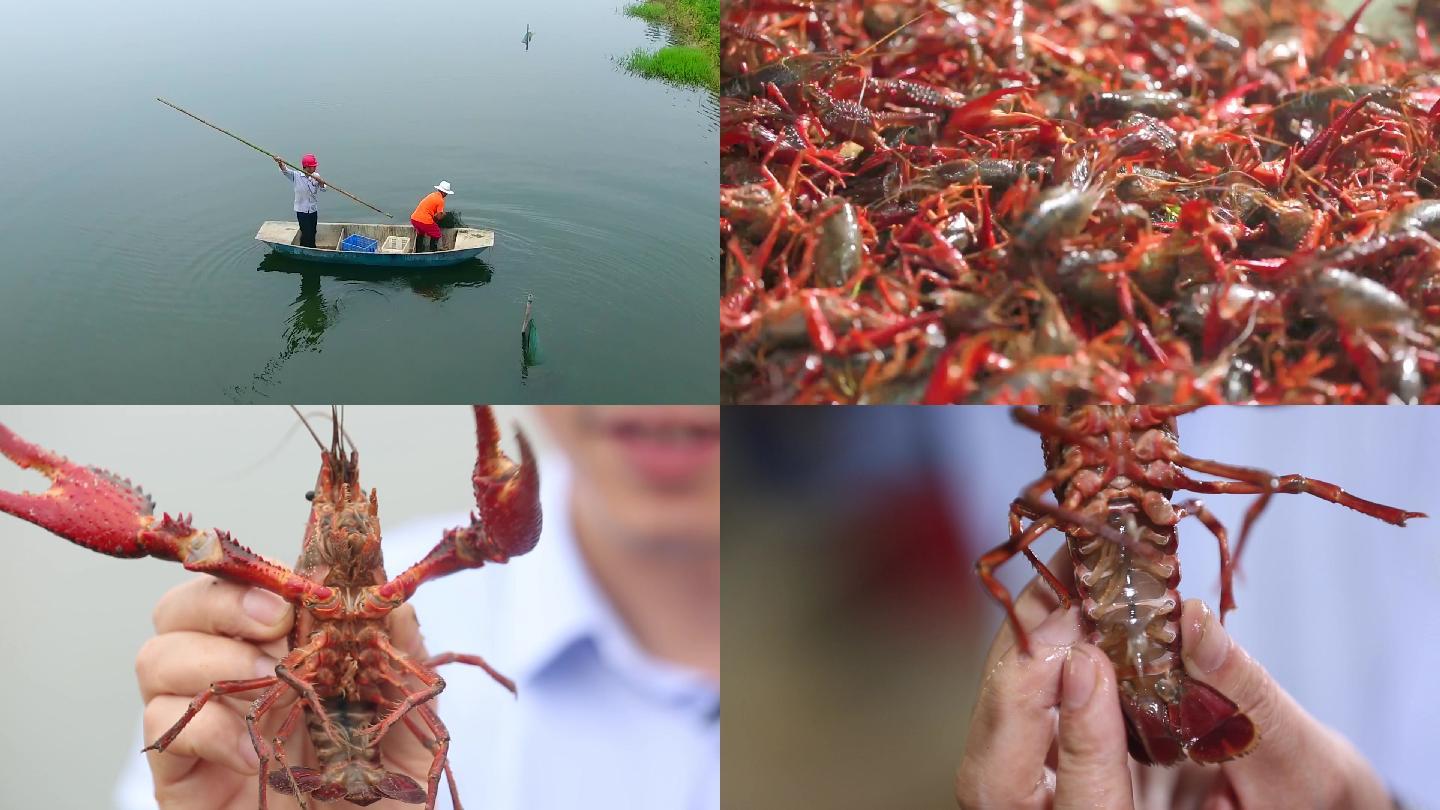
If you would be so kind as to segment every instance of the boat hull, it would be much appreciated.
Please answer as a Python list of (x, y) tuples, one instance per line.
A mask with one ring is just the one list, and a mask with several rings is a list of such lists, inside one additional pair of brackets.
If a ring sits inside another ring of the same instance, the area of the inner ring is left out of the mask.
[(267, 243), (275, 253), (313, 262), (359, 266), (371, 266), (395, 269), (408, 268), (428, 268), (454, 265), (479, 256), (486, 248), (477, 248), (416, 254), (391, 254), (346, 252), (272, 243)]
[[(466, 228), (443, 229), (442, 250), (422, 253), (412, 253), (414, 232), (412, 227), (355, 223), (318, 223), (315, 248), (298, 246), (298, 224), (294, 222), (268, 221), (262, 224), (255, 238), (270, 247), (274, 253), (305, 261), (328, 264), (384, 268), (391, 270), (420, 269), (452, 266), (474, 259), (494, 244), (494, 231)], [(374, 252), (343, 251), (335, 249), (347, 236), (357, 234), (384, 244), (388, 238), (405, 245), (401, 252), (378, 251)]]

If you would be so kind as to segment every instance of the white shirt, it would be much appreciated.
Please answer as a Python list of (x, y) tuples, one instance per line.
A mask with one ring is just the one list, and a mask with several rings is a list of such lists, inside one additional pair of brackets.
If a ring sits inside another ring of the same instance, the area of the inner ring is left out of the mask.
[(294, 210), (298, 213), (315, 213), (318, 209), (317, 192), (326, 190), (322, 184), (302, 172), (298, 172), (288, 167), (282, 167), (281, 172), (292, 181), (294, 188)]
[[(595, 583), (578, 552), (570, 521), (569, 476), (562, 459), (544, 460), (541, 497), (545, 518), (541, 540), (533, 551), (506, 564), (462, 572), (422, 585), (413, 600), (429, 652), (476, 653), (518, 684), (518, 700), (476, 667), (454, 664), (439, 669), (448, 686), (438, 699), (438, 712), (453, 736), (450, 759), (464, 805), (489, 810), (718, 810), (720, 790), (719, 687), (700, 674), (653, 659), (640, 649)], [(463, 514), (409, 524), (386, 535), (387, 569), (393, 576), (439, 541), (444, 530), (469, 521)], [(121, 810), (154, 810), (152, 782), (143, 757), (133, 759), (117, 788), (116, 803)], [(436, 806), (448, 806), (449, 796), (441, 795)]]

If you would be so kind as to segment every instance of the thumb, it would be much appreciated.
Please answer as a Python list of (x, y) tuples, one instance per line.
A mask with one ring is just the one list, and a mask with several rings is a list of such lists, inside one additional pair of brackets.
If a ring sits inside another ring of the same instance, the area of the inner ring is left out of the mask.
[[(383, 757), (391, 769), (416, 777), (422, 784), (426, 782), (425, 776), (435, 758), (431, 746), (435, 745), (436, 732), (444, 728), (434, 725), (434, 702), (408, 712), (408, 722), (403, 721), (392, 726), (381, 741)], [(428, 657), (413, 606), (406, 604), (393, 611), (387, 619), (387, 627), (392, 644), (421, 666)]]
[(1200, 600), (1186, 601), (1182, 611), (1182, 654), (1188, 673), (1212, 687), (1238, 706), (1241, 712), (1248, 716), (1257, 730), (1260, 742), (1247, 760), (1267, 762), (1272, 767), (1289, 761), (1297, 753), (1293, 747), (1296, 741), (1294, 725), (1305, 716), (1296, 703), (1278, 686), (1265, 669), (1234, 642), (1213, 611)]
[(1188, 672), (1228, 697), (1252, 720), (1259, 736), (1259, 742), (1249, 755), (1224, 763), (1225, 772), (1243, 806), (1272, 806), (1284, 796), (1287, 807), (1334, 807), (1334, 797), (1362, 782), (1363, 762), (1346, 741), (1309, 715), (1256, 661), (1233, 641), (1212, 610), (1196, 599), (1186, 602), (1182, 615), (1183, 655)]
[(1121, 715), (1114, 668), (1100, 649), (1088, 643), (1071, 647), (1062, 680), (1058, 737), (1058, 760), (1054, 801), (1054, 810), (1131, 810), (1134, 806), (1125, 725)]
[(388, 628), (391, 642), (408, 656), (422, 663), (428, 656), (414, 607), (408, 603), (399, 607), (390, 614)]

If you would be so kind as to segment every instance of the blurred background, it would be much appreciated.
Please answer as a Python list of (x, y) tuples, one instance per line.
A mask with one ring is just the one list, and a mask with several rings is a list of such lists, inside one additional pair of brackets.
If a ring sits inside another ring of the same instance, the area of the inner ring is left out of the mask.
[[(723, 751), (725, 805), (737, 808), (953, 808), (953, 782), (985, 653), (1002, 617), (972, 571), (976, 556), (1006, 540), (1008, 503), (1045, 469), (1037, 435), (1013, 423), (1008, 408), (979, 407), (727, 408), (724, 413), (725, 661), (727, 743)], [(1399, 529), (1311, 496), (1279, 495), (1257, 523), (1236, 584), (1237, 609), (1226, 621), (1232, 633), (1308, 711), (1352, 741), (1410, 807), (1440, 808), (1433, 783), (1440, 709), (1430, 696), (1440, 664), (1440, 621), (1432, 604), (1440, 589), (1440, 526), (1432, 518)], [(1328, 480), (1364, 497), (1440, 517), (1440, 475), (1433, 472), (1434, 447), (1440, 447), (1440, 410), (1378, 407), (1220, 408), (1180, 417), (1181, 448), (1192, 455)], [(1218, 561), (1215, 540), (1193, 520), (1181, 524), (1182, 595), (1218, 604)], [(1204, 500), (1236, 537), (1251, 496), (1209, 496)], [(1001, 568), (1000, 578), (1015, 592), (1033, 576), (1029, 565), (1019, 557)], [(1053, 531), (1034, 546), (1042, 560), (1058, 549), (1063, 537)]]
[[(177, 564), (154, 559), (120, 560), (84, 549), (0, 512), (0, 545), (5, 551), (7, 617), (0, 621), (0, 692), (7, 706), (0, 730), (0, 808), (71, 808), (87, 810), (108, 807), (122, 766), (136, 754), (141, 707), (133, 669), (135, 654), (152, 633), (151, 612), (164, 592), (195, 575)], [(319, 463), (318, 450), (290, 408), (262, 406), (200, 407), (85, 407), (0, 407), (0, 420), (24, 438), (87, 465), (99, 466), (135, 481), (156, 499), (157, 511), (193, 513), (196, 526), (223, 528), (257, 552), (291, 564), (298, 556)], [(382, 527), (393, 530), (412, 520), (474, 508), (471, 475), (475, 459), (474, 423), (469, 407), (362, 407), (344, 409), (344, 426), (360, 451), (362, 484), (378, 489)], [(550, 447), (529, 409), (497, 407), (505, 450), (515, 455), (514, 428), (520, 426), (542, 454)], [(44, 491), (49, 481), (0, 457), (0, 489)], [(319, 434), (329, 442), (329, 408), (301, 407)], [(387, 558), (387, 570), (394, 574), (416, 560)], [(484, 571), (465, 573), (477, 590), (485, 587)]]

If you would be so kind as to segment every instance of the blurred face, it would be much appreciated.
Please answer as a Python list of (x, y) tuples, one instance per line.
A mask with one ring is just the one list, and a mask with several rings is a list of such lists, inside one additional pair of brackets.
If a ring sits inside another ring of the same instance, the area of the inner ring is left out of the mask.
[(605, 407), (554, 406), (538, 408), (555, 439), (574, 464), (578, 508), (588, 513), (576, 516), (582, 526), (598, 526), (605, 535), (626, 543), (711, 553), (718, 550), (720, 514), (720, 411), (718, 406), (621, 406)]

